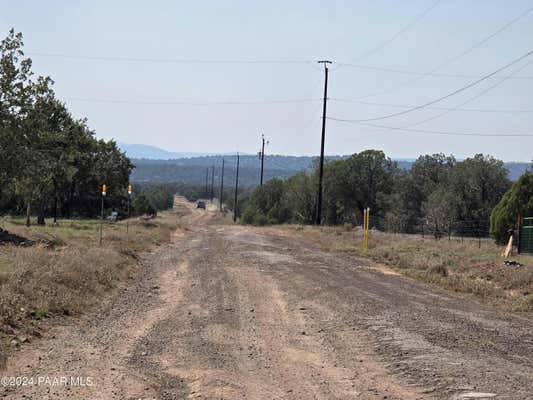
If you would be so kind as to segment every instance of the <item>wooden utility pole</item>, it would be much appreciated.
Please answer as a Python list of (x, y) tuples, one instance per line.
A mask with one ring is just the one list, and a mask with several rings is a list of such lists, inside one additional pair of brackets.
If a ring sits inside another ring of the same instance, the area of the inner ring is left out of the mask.
[(206, 197), (209, 196), (209, 167), (207, 167), (206, 170), (205, 188), (205, 195)]
[(260, 155), (261, 162), (260, 175), (260, 184), (262, 187), (263, 181), (264, 161), (265, 149), (265, 139), (263, 134), (261, 135), (262, 139), (262, 145)]
[(213, 163), (212, 168), (211, 182), (210, 199), (212, 203), (214, 196), (214, 183), (215, 167)]
[(223, 201), (223, 197), (224, 179), (224, 162), (225, 162), (224, 158), (222, 158), (222, 162), (221, 179), (220, 198), (220, 211), (224, 210), (223, 209), (223, 205), (222, 207)]
[(234, 208), (233, 221), (235, 222), (237, 221), (238, 203), (238, 192), (239, 172), (239, 162), (240, 160), (239, 153), (237, 153), (237, 157), (236, 176), (235, 186), (234, 201)]
[(324, 86), (323, 109), (322, 121), (321, 144), (319, 172), (318, 192), (317, 197), (316, 220), (316, 225), (320, 225), (321, 223), (322, 206), (323, 184), (323, 176), (324, 154), (325, 139), (326, 119), (327, 94), (328, 82), (328, 64), (331, 64), (332, 62), (328, 60), (322, 60), (317, 62), (323, 64), (324, 64), (325, 80)]

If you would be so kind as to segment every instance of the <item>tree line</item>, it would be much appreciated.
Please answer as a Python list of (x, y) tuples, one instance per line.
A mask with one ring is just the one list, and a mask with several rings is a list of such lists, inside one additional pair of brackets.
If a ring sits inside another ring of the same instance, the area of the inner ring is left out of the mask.
[[(130, 179), (134, 181), (169, 183), (179, 182), (184, 184), (199, 185), (205, 184), (206, 171), (209, 170), (209, 181), (211, 177), (211, 167), (215, 166), (215, 180), (220, 179), (220, 169), (223, 156), (226, 164), (225, 175), (228, 180), (233, 180), (235, 176), (236, 155), (207, 156), (165, 160), (157, 160), (133, 158), (132, 161), (136, 166), (133, 171)], [(301, 170), (311, 171), (313, 167), (313, 157), (307, 156), (296, 157), (292, 156), (272, 155), (266, 154), (264, 165), (264, 175), (265, 181), (274, 178), (287, 179)], [(244, 186), (255, 186), (259, 185), (260, 163), (258, 156), (242, 154), (240, 158), (240, 183)], [(508, 177), (512, 180), (518, 179), (525, 171), (529, 167), (529, 163), (505, 162), (505, 166), (508, 171)], [(406, 170), (411, 169), (415, 160), (393, 160), (399, 169)], [(348, 156), (337, 156), (326, 156), (327, 161), (333, 161), (347, 158)]]
[(44, 223), (45, 216), (60, 217), (90, 217), (98, 214), (102, 183), (108, 186), (107, 204), (111, 208), (125, 210), (127, 201), (127, 187), (133, 164), (118, 148), (114, 141), (98, 140), (86, 120), (73, 117), (64, 103), (58, 100), (52, 88), (54, 81), (48, 76), (35, 76), (32, 71), (32, 60), (24, 56), (22, 34), (12, 30), (0, 44), (0, 167), (0, 209), (3, 213), (26, 214), (28, 225), (31, 214), (38, 214), (38, 223)]
[[(370, 207), (372, 226), (383, 230), (406, 233), (427, 233), (437, 237), (454, 234), (469, 236), (485, 236), (491, 233), (500, 241), (506, 236), (505, 230), (511, 227), (520, 203), (516, 195), (509, 194), (512, 185), (503, 162), (490, 156), (479, 154), (461, 161), (450, 155), (438, 154), (420, 156), (409, 170), (402, 169), (381, 151), (367, 150), (342, 159), (326, 162), (324, 172), (323, 222), (330, 225), (345, 224), (360, 224), (364, 209)], [(316, 167), (311, 171), (302, 171), (285, 180), (273, 179), (255, 190), (240, 204), (243, 208), (242, 219), (244, 223), (262, 225), (266, 224), (293, 223), (312, 224), (316, 211), (317, 176)], [(525, 200), (524, 188), (531, 184), (531, 174), (527, 172), (512, 188), (524, 197), (522, 213), (533, 212), (530, 198)], [(503, 198), (513, 198), (513, 205), (495, 208)], [(491, 228), (491, 215), (494, 209), (501, 216), (493, 215)], [(503, 217), (507, 222), (499, 223)], [(518, 184), (522, 189), (515, 189)], [(533, 192), (530, 185), (529, 193)], [(526, 208), (529, 203), (531, 210)]]
[[(134, 165), (119, 149), (115, 142), (97, 139), (85, 119), (75, 118), (53, 92), (53, 80), (47, 76), (35, 76), (32, 71), (32, 60), (24, 56), (22, 35), (12, 29), (0, 45), (0, 209), (2, 213), (25, 214), (29, 223), (31, 215), (37, 215), (39, 224), (47, 217), (94, 217), (100, 212), (101, 185), (105, 183), (108, 188), (106, 207), (124, 213), (128, 202), (127, 188)], [(421, 156), (407, 170), (378, 150), (367, 150), (348, 157), (331, 157), (325, 165), (323, 214), (325, 224), (360, 224), (364, 208), (370, 207), (373, 226), (386, 230), (409, 233), (426, 232), (439, 236), (454, 233), (477, 236), (492, 233), (502, 237), (518, 213), (533, 213), (528, 195), (531, 183), (530, 173), (526, 173), (512, 189), (505, 163), (490, 156), (479, 154), (461, 161), (443, 154)], [(240, 189), (237, 211), (243, 222), (259, 225), (290, 222), (311, 224), (316, 211), (317, 173), (315, 164), (282, 180), (274, 177), (261, 187)], [(152, 213), (172, 206), (174, 193), (184, 193), (190, 199), (210, 197), (209, 185), (202, 184), (190, 185), (182, 182), (163, 185), (145, 183), (136, 186), (133, 213)], [(234, 209), (231, 180), (227, 177), (228, 186), (225, 190), (225, 204)], [(205, 169), (198, 169), (198, 182), (205, 182), (205, 173), (214, 160), (208, 157)], [(152, 163), (157, 174), (157, 167), (172, 168), (168, 162)], [(302, 158), (291, 158), (284, 161), (295, 164), (308, 162)], [(242, 159), (252, 164), (257, 160), (250, 156)], [(175, 166), (182, 169), (194, 166), (186, 164)], [(254, 170), (249, 179), (256, 179)]]
[[(500, 244), (508, 239), (510, 229), (515, 228), (518, 216), (533, 216), (533, 173), (527, 171), (513, 183), (508, 177), (508, 171), (504, 162), (491, 156), (481, 154), (459, 161), (454, 156), (442, 154), (422, 155), (407, 169), (377, 150), (367, 150), (348, 157), (327, 160), (324, 172), (324, 196), (323, 209), (324, 223), (330, 225), (348, 224), (353, 225), (362, 223), (363, 209), (371, 208), (371, 227), (392, 232), (427, 234), (439, 238), (446, 235), (457, 235), (486, 238), (490, 233)], [(272, 178), (262, 186), (240, 186), (238, 193), (237, 215), (242, 223), (260, 225), (290, 223), (313, 224), (316, 213), (317, 175), (317, 159), (311, 168), (298, 172), (286, 179)], [(209, 186), (183, 183), (163, 184), (169, 192), (181, 194), (191, 201), (220, 196), (219, 178), (217, 174), (213, 195)], [(227, 209), (234, 211), (234, 177), (225, 175), (224, 204)]]

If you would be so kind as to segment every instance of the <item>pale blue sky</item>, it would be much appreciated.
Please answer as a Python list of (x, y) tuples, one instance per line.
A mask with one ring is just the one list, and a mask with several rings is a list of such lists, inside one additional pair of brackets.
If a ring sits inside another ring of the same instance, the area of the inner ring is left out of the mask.
[[(367, 52), (392, 36), (436, 1), (432, 0), (394, 1), (390, 0), (344, 1), (143, 1), (1, 1), (0, 28), (3, 37), (11, 26), (24, 33), (26, 52), (32, 56), (36, 73), (50, 75), (56, 81), (55, 90), (76, 116), (86, 116), (99, 136), (129, 143), (151, 144), (175, 151), (256, 152), (261, 132), (270, 139), (269, 153), (317, 155), (319, 149), (323, 71), (314, 61), (325, 58), (341, 62), (422, 72), (429, 71), (491, 34), (532, 6), (531, 1), (479, 0), (443, 0), (427, 13), (417, 24), (375, 53), (364, 56)], [(471, 137), (406, 134), (355, 124), (328, 121), (326, 154), (347, 154), (370, 148), (382, 149), (391, 157), (415, 157), (420, 154), (443, 152), (463, 157), (482, 152), (507, 160), (531, 161), (533, 137)], [(397, 112), (400, 108), (340, 102), (333, 99), (358, 99), (368, 102), (414, 106), (437, 98), (473, 81), (473, 77), (426, 77), (405, 85), (413, 76), (333, 64), (330, 74), (328, 116), (350, 119), (362, 119)], [(491, 72), (533, 49), (533, 16), (532, 12), (481, 46), (438, 71), (440, 73), (481, 76)], [(454, 111), (413, 128), (422, 130), (509, 134), (533, 134), (533, 112), (510, 113)], [(509, 79), (463, 107), (486, 110), (533, 110), (533, 79)], [(37, 53), (130, 58), (228, 60), (309, 60), (314, 62), (290, 64), (194, 64), (97, 60), (43, 56)], [(136, 104), (145, 102), (202, 102), (280, 100), (285, 99), (318, 99), (299, 103), (228, 105)], [(424, 109), (406, 115), (375, 122), (383, 125), (406, 127), (443, 111)], [(499, 79), (492, 79), (434, 106), (453, 108), (496, 83)], [(521, 68), (514, 77), (533, 77), (533, 64), (522, 68), (526, 60), (498, 75), (502, 76)], [(123, 99), (127, 103), (108, 103)]]

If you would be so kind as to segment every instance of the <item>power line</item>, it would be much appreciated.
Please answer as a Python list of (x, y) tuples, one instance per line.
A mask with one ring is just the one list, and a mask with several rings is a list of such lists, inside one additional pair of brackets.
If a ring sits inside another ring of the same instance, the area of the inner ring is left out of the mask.
[[(533, 11), (533, 7), (530, 7), (506, 23), (495, 31), (469, 47), (460, 53), (439, 64), (428, 72), (402, 83), (396, 87), (399, 87), (412, 84), (428, 76), (449, 65), (473, 51), (487, 42), (499, 34), (503, 32)], [(359, 97), (362, 98), (372, 97), (389, 93), (395, 91), (395, 88), (385, 90), (383, 91)]]
[[(502, 78), (498, 81), (492, 85), (480, 92), (457, 105), (456, 108), (461, 107), (479, 98), (500, 85), (506, 81), (512, 75), (521, 71), (530, 65), (533, 61), (532, 59), (522, 66), (509, 74), (508, 76)], [(415, 123), (407, 125), (410, 127), (420, 125), (425, 123), (439, 118), (453, 111), (453, 107), (452, 110), (443, 111), (431, 117), (429, 117)]]
[(125, 62), (138, 63), (157, 63), (180, 64), (312, 64), (312, 60), (278, 59), (198, 59), (176, 58), (155, 58), (133, 57), (120, 56), (80, 55), (61, 53), (33, 52), (26, 52), (27, 55), (34, 56), (55, 58), (74, 59), (97, 61)]
[[(427, 130), (407, 128), (396, 127), (384, 125), (375, 124), (367, 123), (359, 123), (360, 125), (390, 130), (404, 132), (418, 133), (425, 134), (441, 135), (454, 136), (464, 136), (487, 137), (533, 137), (533, 134), (517, 134), (513, 133), (507, 134), (491, 134), (479, 133), (459, 132), (445, 131)], [(327, 119), (339, 122), (353, 123), (357, 123), (357, 121), (338, 118), (332, 117), (327, 117)]]
[(477, 48), (481, 46), (499, 34), (503, 32), (523, 18), (528, 14), (533, 11), (533, 7), (530, 7), (514, 18), (509, 21), (497, 30), (491, 34), (485, 37), (460, 53), (444, 62), (431, 71), (432, 73), (441, 68), (450, 64), (468, 54)]
[[(425, 109), (433, 110), (467, 112), (494, 113), (532, 113), (533, 109), (493, 109), (471, 108), (461, 108), (449, 107), (429, 106)], [(416, 107), (412, 105), (406, 105), (390, 103), (369, 102), (360, 100), (343, 98), (331, 98), (331, 97), (327, 100), (335, 102), (342, 102), (359, 104), (373, 106), (378, 106), (396, 108), (401, 108), (406, 109)]]
[[(402, 74), (408, 75), (440, 77), (451, 78), (473, 79), (481, 77), (480, 75), (468, 74), (435, 73), (406, 70), (394, 68), (373, 66), (363, 65), (350, 63), (346, 63), (342, 62), (336, 62), (337, 65), (343, 67), (345, 66), (360, 69), (370, 70), (382, 72), (386, 72)], [(524, 80), (533, 79), (533, 76), (529, 75), (525, 75), (521, 76), (516, 76), (510, 79), (520, 80)], [(499, 78), (499, 76), (495, 76), (492, 78)]]
[(371, 49), (359, 56), (356, 60), (361, 60), (359, 59), (365, 58), (381, 50), (394, 41), (403, 34), (410, 30), (412, 28), (432, 10), (439, 4), (441, 0), (437, 0), (424, 10), (413, 18), (411, 21), (389, 38), (385, 40), (375, 47)]
[(380, 120), (386, 119), (410, 113), (417, 110), (421, 109), (439, 102), (453, 96), (466, 90), (476, 85), (493, 76), (515, 64), (530, 56), (533, 52), (533, 51), (530, 51), (518, 58), (499, 68), (495, 71), (481, 78), (446, 95), (440, 97), (436, 99), (408, 109), (398, 112), (377, 117), (357, 120), (351, 120), (354, 122), (364, 122)]
[[(312, 65), (312, 60), (229, 60), (185, 59), (159, 58), (125, 57), (101, 56), (90, 56), (50, 53), (34, 52), (30, 52), (26, 55), (34, 56), (55, 58), (76, 59), (98, 61), (122, 62), (162, 64), (168, 63), (169, 64), (177, 63), (186, 64), (307, 64)], [(414, 71), (388, 67), (364, 65), (341, 61), (334, 63), (340, 67), (350, 67), (360, 69), (364, 69), (377, 71), (419, 76), (430, 76), (454, 78), (462, 78), (469, 79), (479, 77), (475, 75), (443, 73)], [(517, 76), (512, 79), (533, 79), (533, 76)]]
[(181, 105), (200, 106), (223, 105), (230, 105), (279, 104), (295, 103), (316, 102), (320, 101), (323, 99), (315, 98), (285, 99), (257, 100), (241, 101), (237, 100), (217, 101), (202, 101), (198, 102), (181, 100), (173, 100), (167, 101), (157, 100), (153, 101), (149, 100), (112, 99), (97, 98), (66, 97), (66, 101), (74, 101), (95, 103), (118, 104), (158, 105)]
[[(229, 105), (251, 105), (274, 104), (307, 103), (317, 103), (316, 112), (322, 107), (322, 98), (281, 99), (240, 101), (236, 100), (220, 101), (203, 101), (193, 102), (177, 100), (161, 101), (121, 99), (89, 98), (65, 97), (65, 101), (74, 101), (94, 103), (115, 104), (152, 105), (181, 105), (196, 106)], [(466, 112), (493, 113), (532, 113), (533, 109), (503, 109), (465, 108), (445, 107), (433, 106), (426, 109), (434, 110)], [(328, 97), (328, 101), (359, 104), (366, 105), (408, 109), (416, 106), (391, 103), (372, 102), (348, 98), (336, 98)], [(314, 117), (304, 125), (307, 126), (318, 117)], [(513, 79), (517, 77), (509, 77), (506, 79)]]

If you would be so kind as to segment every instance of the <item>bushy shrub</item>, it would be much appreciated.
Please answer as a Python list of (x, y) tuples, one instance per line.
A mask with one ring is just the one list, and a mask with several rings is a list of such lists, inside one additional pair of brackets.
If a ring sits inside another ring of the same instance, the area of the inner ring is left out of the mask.
[(278, 179), (272, 179), (255, 190), (247, 203), (242, 219), (242, 223), (249, 224), (259, 225), (278, 224), (287, 222), (291, 220), (292, 214), (286, 199), (286, 192), (285, 183)]
[(490, 220), (490, 229), (491, 233), (495, 238), (498, 243), (504, 243), (508, 238), (508, 230), (516, 227), (519, 214), (523, 217), (533, 216), (533, 172), (525, 172), (513, 185), (505, 194), (499, 203), (495, 207), (492, 212)]
[(158, 214), (156, 209), (144, 193), (140, 193), (140, 194), (136, 196), (133, 202), (133, 209), (136, 214), (140, 215), (144, 214), (153, 215)]

